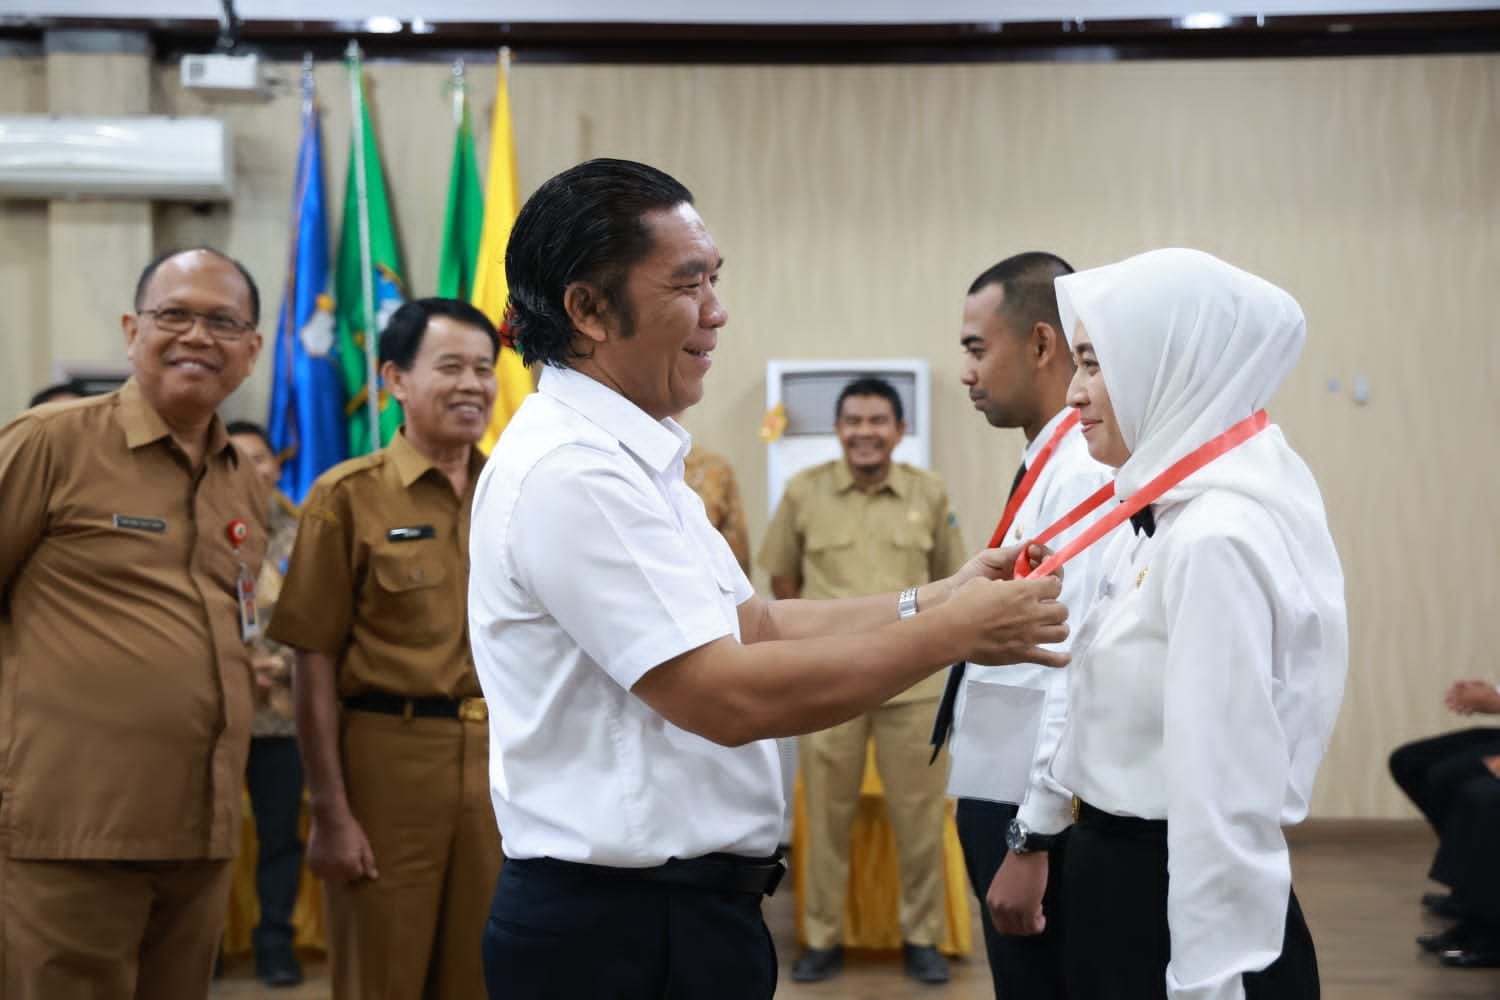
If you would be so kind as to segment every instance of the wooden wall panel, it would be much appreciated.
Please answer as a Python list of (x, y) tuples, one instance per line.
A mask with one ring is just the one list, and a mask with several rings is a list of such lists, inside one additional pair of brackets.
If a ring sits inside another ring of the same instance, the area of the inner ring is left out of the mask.
[[(523, 192), (586, 155), (647, 159), (687, 182), (728, 261), (721, 287), (730, 312), (705, 401), (686, 418), (696, 435), (735, 462), (757, 540), (766, 524), (764, 449), (758, 439), (767, 358), (922, 356), (933, 363), (934, 467), (948, 479), (970, 545), (986, 538), (1021, 448), (1019, 434), (992, 430), (970, 407), (958, 382), (957, 330), (964, 288), (982, 268), (1019, 249), (1053, 249), (1083, 268), (1162, 244), (1199, 246), (1284, 284), (1309, 314), (1309, 346), (1272, 410), (1322, 481), (1349, 583), (1354, 655), (1344, 712), (1320, 782), (1315, 811), (1322, 816), (1408, 816), (1384, 769), (1384, 756), (1398, 741), (1457, 724), (1440, 706), (1441, 689), (1454, 677), (1492, 674), (1500, 628), (1496, 533), (1487, 512), (1497, 488), (1491, 438), (1500, 427), (1500, 346), (1483, 321), (1500, 268), (1500, 58), (1460, 56), (1281, 61), (890, 66), (672, 67), (517, 65), (511, 82)], [(175, 70), (161, 69), (156, 85), (167, 110), (222, 113), (235, 122), (241, 189), (232, 210), (158, 209), (158, 243), (213, 241), (245, 259), (262, 281), (270, 308), (279, 300), (298, 123), (294, 93), (257, 105), (208, 104), (176, 89)], [(451, 144), (442, 64), (372, 63), (369, 86), (415, 293), (432, 292)], [(349, 121), (341, 66), (321, 66), (333, 231), (337, 232)], [(485, 160), (493, 65), (469, 67)], [(237, 414), (263, 416), (269, 392), (266, 365), (229, 406)], [(16, 389), (0, 383), (0, 411), (21, 405)], [(1370, 387), (1366, 406), (1350, 396), (1358, 377)], [(294, 80), (296, 65), (273, 67)]]

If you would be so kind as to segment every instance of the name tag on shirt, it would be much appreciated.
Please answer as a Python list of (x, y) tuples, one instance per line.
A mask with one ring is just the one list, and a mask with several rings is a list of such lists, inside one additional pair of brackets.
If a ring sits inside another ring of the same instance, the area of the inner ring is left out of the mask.
[(113, 514), (113, 524), (115, 528), (159, 534), (164, 533), (168, 524), (164, 519)]
[(402, 542), (435, 538), (436, 534), (434, 526), (430, 525), (413, 526), (394, 528), (390, 529), (387, 534), (388, 542)]

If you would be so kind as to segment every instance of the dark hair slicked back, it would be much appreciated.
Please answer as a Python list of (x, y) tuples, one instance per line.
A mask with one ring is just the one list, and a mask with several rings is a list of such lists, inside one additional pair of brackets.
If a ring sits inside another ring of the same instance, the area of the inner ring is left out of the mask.
[(512, 229), (504, 261), (516, 344), (527, 364), (539, 361), (559, 367), (581, 356), (573, 346), (576, 332), (564, 306), (564, 293), (570, 284), (581, 281), (596, 285), (607, 304), (628, 316), (629, 305), (623, 298), (625, 281), (632, 268), (649, 255), (655, 243), (643, 217), (654, 211), (667, 211), (693, 201), (692, 193), (680, 182), (654, 167), (628, 160), (601, 158), (583, 162), (545, 181), (523, 206)]

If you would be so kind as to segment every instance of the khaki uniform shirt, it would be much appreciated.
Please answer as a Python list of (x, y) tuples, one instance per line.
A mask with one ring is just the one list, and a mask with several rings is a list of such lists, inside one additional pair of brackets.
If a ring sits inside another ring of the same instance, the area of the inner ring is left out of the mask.
[(727, 460), (716, 453), (701, 448), (694, 444), (685, 458), (684, 482), (702, 499), (709, 520), (725, 539), (740, 565), (748, 576), (750, 570), (750, 542), (742, 501), (732, 469)]
[[(241, 561), (254, 574), (266, 548), (267, 512), (264, 490), (215, 417), (202, 471), (196, 473), (133, 379), (114, 393), (31, 410), (0, 431), (0, 797), (0, 827), (9, 857), (32, 859), (220, 859), (235, 855), (253, 699), (249, 654), (241, 630), (235, 587)], [(250, 529), (237, 557), (227, 533), (234, 520)]]
[(382, 693), (407, 698), (481, 696), (467, 634), (468, 537), (474, 489), (485, 458), (475, 448), (471, 453), (468, 486), (463, 497), (456, 496), (449, 480), (399, 432), (383, 450), (339, 464), (320, 476), (303, 502), (298, 535), (269, 632), (271, 638), (290, 646), (330, 656), (338, 662), (338, 691), (341, 697), (364, 693)]
[[(800, 471), (788, 482), (758, 555), (759, 566), (772, 576), (800, 580), (800, 597), (816, 599), (854, 597), (897, 591), (951, 575), (963, 565), (967, 554), (943, 482), (936, 474), (902, 463), (894, 463), (885, 482), (871, 494), (858, 488), (844, 458)], [(894, 703), (941, 697), (945, 675), (937, 673), (890, 700)]]

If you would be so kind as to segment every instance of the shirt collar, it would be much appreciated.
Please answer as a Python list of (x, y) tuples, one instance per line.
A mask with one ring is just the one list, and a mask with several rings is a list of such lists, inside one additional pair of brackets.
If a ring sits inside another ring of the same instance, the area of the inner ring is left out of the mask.
[(1072, 412), (1073, 407), (1065, 406), (1046, 423), (1040, 432), (1035, 438), (1028, 442), (1023, 450), (1023, 461), (1029, 464), (1037, 452), (1049, 440), (1059, 424)]
[[(146, 400), (138, 382), (131, 376), (117, 392), (117, 419), (125, 434), (127, 446), (133, 450), (171, 437), (171, 431), (159, 412)], [(215, 455), (227, 451), (233, 464), (238, 464), (239, 454), (230, 440), (223, 422), (216, 413), (210, 424), (206, 455)]]
[[(908, 470), (900, 463), (893, 461), (886, 478), (874, 492), (878, 493), (888, 490), (900, 498), (905, 498), (910, 492), (911, 478)], [(843, 493), (857, 487), (846, 457), (835, 463), (833, 484), (836, 492)]]
[(593, 378), (574, 369), (545, 366), (538, 383), (538, 390), (573, 410), (612, 436), (647, 466), (660, 475), (667, 475), (674, 463), (681, 463), (691, 445), (691, 435), (673, 419), (655, 420), (619, 393)]
[[(403, 488), (409, 488), (429, 471), (437, 469), (431, 460), (414, 446), (405, 435), (404, 427), (393, 436), (386, 449)], [(485, 461), (485, 456), (476, 448), (471, 447), (469, 462), (469, 483), (474, 483)]]

